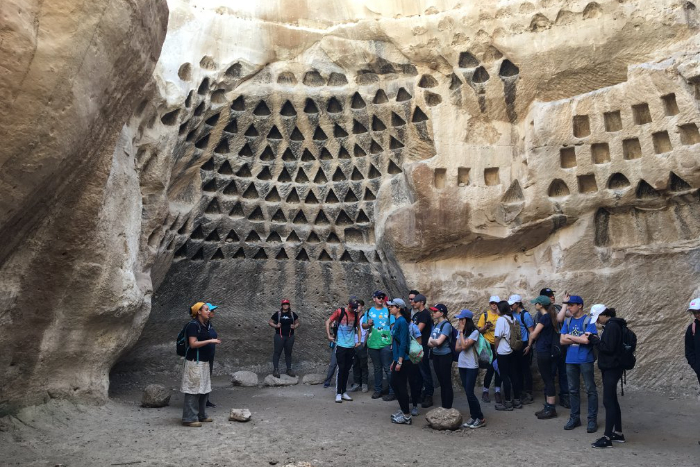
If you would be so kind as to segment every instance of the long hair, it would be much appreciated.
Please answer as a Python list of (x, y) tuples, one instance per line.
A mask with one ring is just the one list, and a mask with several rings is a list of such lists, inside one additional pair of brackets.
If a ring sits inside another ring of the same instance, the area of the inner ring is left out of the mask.
[(400, 307), (400, 312), (401, 316), (403, 316), (406, 321), (410, 323), (411, 321), (411, 314), (407, 307)]
[(544, 307), (546, 311), (550, 318), (552, 325), (555, 330), (555, 332), (559, 333), (561, 328), (561, 324), (559, 322), (557, 318), (557, 311), (555, 306), (552, 302), (548, 307)]
[(509, 316), (512, 320), (513, 316), (512, 311), (507, 301), (500, 301), (497, 305), (499, 311), (501, 315)]
[(463, 333), (465, 337), (468, 337), (477, 329), (472, 319), (473, 318), (464, 318), (465, 320), (465, 324), (464, 328)]

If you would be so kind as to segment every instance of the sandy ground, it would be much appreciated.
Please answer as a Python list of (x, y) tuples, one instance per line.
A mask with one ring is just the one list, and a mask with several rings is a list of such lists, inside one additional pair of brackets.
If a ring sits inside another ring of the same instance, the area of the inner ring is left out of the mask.
[[(332, 389), (301, 385), (283, 388), (232, 388), (227, 377), (217, 377), (211, 399), (219, 405), (208, 413), (215, 421), (200, 428), (181, 427), (182, 395), (174, 391), (169, 408), (146, 409), (139, 407), (144, 381), (113, 381), (111, 400), (102, 407), (81, 406), (55, 401), (44, 406), (26, 409), (16, 416), (0, 419), (0, 464), (30, 466), (105, 466), (116, 465), (149, 466), (308, 465), (319, 466), (465, 465), (535, 465), (700, 466), (700, 404), (695, 398), (675, 399), (629, 388), (621, 399), (624, 432), (629, 442), (601, 450), (592, 449), (589, 444), (603, 434), (604, 410), (601, 405), (598, 434), (587, 434), (584, 427), (563, 431), (569, 410), (561, 409), (559, 419), (539, 421), (532, 414), (541, 408), (541, 395), (534, 404), (513, 412), (496, 412), (492, 404), (482, 404), (488, 424), (484, 429), (437, 432), (429, 428), (423, 416), (415, 417), (413, 426), (401, 426), (390, 423), (390, 414), (397, 410), (398, 403), (371, 399), (370, 394), (354, 393), (355, 401), (335, 404)], [(254, 418), (248, 423), (228, 422), (228, 412), (231, 407), (251, 409)], [(468, 419), (468, 407), (462, 391), (456, 393), (455, 405)], [(172, 378), (159, 381), (171, 388), (178, 387), (178, 381)]]

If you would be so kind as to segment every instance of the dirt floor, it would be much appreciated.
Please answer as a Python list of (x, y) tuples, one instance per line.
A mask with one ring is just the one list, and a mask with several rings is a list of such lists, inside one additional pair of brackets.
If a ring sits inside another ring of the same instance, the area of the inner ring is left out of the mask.
[[(475, 465), (523, 465), (550, 466), (573, 465), (700, 466), (700, 404), (696, 398), (675, 399), (629, 388), (621, 399), (624, 432), (629, 442), (602, 450), (592, 449), (589, 444), (603, 434), (604, 412), (601, 399), (598, 434), (587, 434), (584, 426), (568, 432), (562, 429), (569, 412), (562, 408), (558, 419), (538, 421), (532, 413), (541, 408), (541, 395), (534, 404), (513, 412), (496, 412), (492, 404), (482, 404), (488, 426), (482, 429), (438, 432), (428, 428), (424, 416), (415, 417), (413, 426), (401, 426), (390, 423), (390, 414), (397, 410), (398, 403), (370, 399), (370, 393), (352, 393), (356, 401), (335, 404), (332, 388), (301, 385), (283, 388), (232, 388), (227, 377), (217, 377), (211, 399), (219, 405), (208, 413), (215, 421), (200, 428), (181, 427), (182, 395), (174, 390), (169, 408), (145, 409), (140, 407), (141, 390), (147, 383), (135, 381), (113, 381), (110, 401), (102, 407), (80, 406), (56, 401), (44, 406), (26, 409), (16, 416), (0, 419), (0, 465), (45, 466), (105, 466), (116, 465), (147, 466), (310, 465), (314, 466)], [(228, 422), (229, 408), (250, 408), (254, 418), (248, 423)], [(455, 406), (468, 419), (468, 409), (464, 393), (456, 392)], [(175, 377), (158, 381), (174, 389), (180, 384)]]

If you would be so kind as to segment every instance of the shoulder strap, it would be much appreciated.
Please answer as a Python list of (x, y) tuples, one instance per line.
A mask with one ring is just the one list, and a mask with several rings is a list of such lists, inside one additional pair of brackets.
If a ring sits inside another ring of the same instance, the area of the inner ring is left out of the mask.
[(692, 334), (694, 338), (696, 331), (696, 323), (697, 322), (693, 321), (692, 326)]

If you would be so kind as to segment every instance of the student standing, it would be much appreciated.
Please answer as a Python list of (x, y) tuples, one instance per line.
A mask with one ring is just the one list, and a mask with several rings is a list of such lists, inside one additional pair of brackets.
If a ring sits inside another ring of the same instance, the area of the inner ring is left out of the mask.
[(533, 403), (532, 390), (533, 381), (531, 372), (532, 358), (532, 350), (528, 343), (530, 334), (534, 329), (534, 322), (529, 312), (524, 309), (521, 296), (514, 294), (509, 297), (508, 302), (515, 318), (519, 324), (521, 331), (522, 348), (514, 351), (514, 373), (521, 391), (521, 395), (520, 399), (523, 404), (529, 404)]
[[(390, 316), (389, 311), (385, 306), (386, 295), (381, 291), (375, 291), (373, 295), (374, 306), (370, 308), (364, 316), (362, 323), (362, 327), (368, 330), (369, 334), (367, 340), (368, 354), (372, 361), (374, 370), (374, 392), (371, 398), (376, 399), (382, 397), (383, 381), (384, 374), (390, 382), (391, 374), (390, 367), (392, 362), (391, 337), (391, 327), (394, 322), (393, 316)], [(395, 396), (390, 384), (389, 386), (389, 393), (382, 398), (387, 401), (395, 400)]]
[[(479, 331), (489, 343), (491, 345), (494, 356), (497, 354), (495, 344), (494, 331), (497, 320), (499, 316), (498, 311), (498, 303), (502, 300), (496, 295), (490, 297), (489, 302), (489, 307), (480, 317), (477, 326)], [(482, 401), (487, 403), (490, 402), (489, 391), (489, 387), (495, 374), (494, 384), (495, 388), (494, 401), (499, 404), (502, 403), (501, 392), (502, 379), (499, 373), (495, 371), (492, 364), (486, 371), (483, 382)]]
[(594, 375), (594, 359), (593, 346), (590, 342), (589, 335), (594, 333), (597, 337), (597, 330), (595, 324), (591, 323), (591, 318), (584, 311), (584, 303), (582, 297), (574, 295), (566, 298), (564, 302), (568, 311), (573, 316), (565, 319), (561, 331), (560, 344), (568, 346), (566, 360), (567, 375), (571, 406), (570, 418), (564, 428), (566, 430), (571, 430), (581, 425), (580, 414), (580, 380), (583, 375), (588, 398), (588, 413), (587, 432), (592, 433), (597, 432), (598, 395)]
[(694, 319), (692, 323), (688, 325), (685, 335), (685, 355), (688, 363), (695, 372), (700, 384), (700, 298), (696, 298), (690, 302), (688, 310), (693, 316)]
[(423, 357), (421, 361), (418, 365), (420, 372), (419, 379), (422, 390), (420, 399), (422, 408), (430, 408), (433, 404), (433, 400), (434, 388), (431, 369), (428, 342), (431, 335), (433, 324), (431, 313), (426, 307), (427, 300), (425, 296), (417, 292), (413, 297), (409, 293), (409, 301), (412, 305), (412, 321), (417, 326), (421, 333), (421, 343), (423, 347)]
[(456, 317), (459, 321), (459, 331), (458, 338), (455, 344), (455, 349), (460, 352), (458, 361), (458, 365), (461, 381), (466, 394), (470, 412), (470, 419), (461, 426), (464, 428), (470, 428), (474, 429), (484, 427), (486, 422), (480, 406), (479, 401), (474, 392), (479, 366), (475, 345), (480, 333), (473, 322), (473, 313), (467, 309), (463, 309)]
[[(350, 389), (350, 392), (354, 392), (360, 390), (364, 393), (368, 392), (369, 373), (368, 370), (368, 354), (366, 344), (366, 340), (368, 331), (361, 326), (361, 339), (360, 344), (356, 349), (356, 353), (353, 368), (353, 384)], [(358, 313), (361, 323), (365, 313), (364, 307), (366, 303), (362, 300), (358, 299), (359, 306)]]
[(502, 403), (497, 403), (494, 408), (501, 411), (511, 411), (515, 408), (522, 408), (522, 404), (520, 400), (520, 389), (519, 384), (515, 376), (515, 361), (512, 348), (510, 342), (512, 327), (517, 325), (513, 317), (511, 308), (507, 301), (500, 301), (497, 305), (499, 315), (494, 332), (496, 351), (498, 366), (503, 383), (504, 391), (504, 398)]
[(603, 331), (597, 344), (598, 348), (598, 366), (601, 371), (603, 386), (603, 403), (606, 411), (605, 430), (604, 435), (592, 444), (592, 448), (612, 447), (612, 441), (624, 443), (626, 438), (622, 432), (621, 410), (617, 396), (617, 386), (622, 376), (624, 370), (620, 358), (623, 351), (623, 329), (626, 325), (626, 320), (616, 317), (616, 312), (614, 308), (608, 308), (602, 304), (595, 304), (591, 309), (591, 320), (592, 324), (599, 323), (603, 327)]
[[(338, 369), (338, 374), (336, 378), (336, 403), (341, 403), (344, 401), (352, 401), (352, 399), (347, 393), (347, 382), (352, 365), (356, 347), (359, 346), (360, 337), (358, 310), (359, 304), (356, 298), (350, 298), (347, 306), (337, 309), (326, 322), (326, 327), (327, 337), (331, 342), (335, 342), (335, 350)], [(331, 323), (337, 323), (337, 328), (336, 337), (331, 334)]]
[(297, 314), (292, 311), (290, 301), (284, 298), (281, 302), (281, 309), (272, 315), (268, 323), (275, 331), (273, 343), (274, 348), (273, 353), (273, 377), (280, 378), (279, 367), (279, 361), (283, 350), (285, 355), (286, 374), (291, 377), (296, 376), (292, 369), (292, 351), (294, 343), (294, 332), (299, 326), (299, 319)]
[(410, 341), (409, 326), (407, 321), (401, 313), (402, 308), (405, 308), (405, 302), (400, 299), (395, 299), (387, 303), (391, 315), (396, 320), (391, 332), (392, 338), (392, 343), (391, 384), (400, 406), (400, 411), (396, 414), (392, 415), (392, 422), (398, 424), (412, 424), (412, 417), (409, 411), (409, 398), (407, 388), (408, 376), (411, 370), (412, 364), (408, 356)]
[[(210, 313), (209, 319), (207, 323), (208, 328), (211, 339), (217, 339), (218, 335), (214, 328), (212, 324), (212, 320), (215, 314), (214, 310), (219, 307), (208, 302), (206, 304), (209, 309)], [(211, 356), (210, 357), (209, 363), (210, 379), (213, 375), (213, 367), (215, 352), (216, 344), (210, 344), (208, 348)], [(210, 407), (215, 408), (217, 405), (210, 401), (210, 392), (207, 398), (206, 407)]]
[[(570, 408), (570, 401), (568, 389), (568, 382), (566, 374), (566, 356), (567, 346), (559, 346), (561, 353), (560, 358), (552, 360), (552, 377), (556, 379), (558, 375), (559, 389), (559, 404), (566, 409)], [(563, 322), (566, 317), (567, 309), (556, 303), (555, 291), (547, 287), (540, 290), (540, 296), (545, 296), (549, 298), (557, 313), (557, 320), (559, 324), (557, 327), (557, 334), (555, 337), (559, 342), (559, 331)]]
[(450, 346), (450, 340), (452, 337), (452, 327), (449, 321), (447, 307), (443, 304), (437, 304), (431, 308), (430, 306), (435, 323), (430, 337), (428, 341), (428, 345), (433, 355), (433, 364), (436, 375), (440, 384), (441, 398), (441, 406), (446, 409), (452, 408), (453, 398), (453, 392), (451, 376), (452, 372), (452, 352)]
[(549, 297), (542, 295), (531, 301), (538, 313), (537, 324), (534, 330), (530, 333), (528, 345), (531, 349), (534, 344), (537, 355), (537, 365), (544, 384), (545, 399), (544, 408), (535, 413), (538, 419), (549, 419), (557, 417), (556, 406), (555, 371), (557, 364), (553, 360), (559, 359), (562, 355), (555, 355), (554, 348), (561, 348), (557, 340), (555, 344), (554, 339), (558, 340), (559, 326), (557, 319), (557, 311)]

